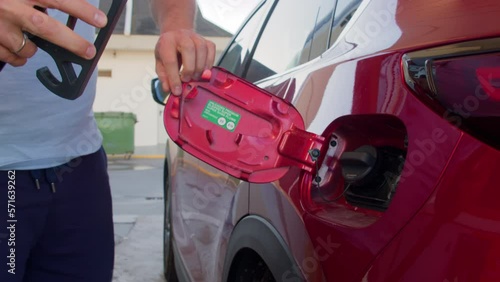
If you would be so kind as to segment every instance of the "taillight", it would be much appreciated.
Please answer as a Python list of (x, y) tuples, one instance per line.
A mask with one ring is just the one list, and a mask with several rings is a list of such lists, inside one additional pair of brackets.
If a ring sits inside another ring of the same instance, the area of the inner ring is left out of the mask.
[(481, 40), (435, 48), (406, 54), (403, 59), (405, 79), (407, 83), (422, 100), (445, 119), (451, 123), (486, 143), (500, 150), (500, 131), (498, 127), (500, 120), (500, 38)]

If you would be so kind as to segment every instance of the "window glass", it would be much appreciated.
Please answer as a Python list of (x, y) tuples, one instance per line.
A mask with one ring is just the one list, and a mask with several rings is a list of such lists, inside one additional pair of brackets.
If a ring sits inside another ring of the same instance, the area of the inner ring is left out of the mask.
[(150, 35), (159, 35), (159, 30), (157, 27), (152, 15), (149, 3), (149, 1), (139, 0), (135, 0), (133, 3), (132, 13), (131, 28), (132, 26), (131, 34)]
[[(114, 34), (122, 34), (124, 33), (125, 17), (125, 10), (127, 9), (123, 9), (122, 13), (118, 21), (114, 30), (113, 31)], [(99, 3), (99, 8), (107, 14), (110, 8), (113, 1), (111, 0), (100, 0)]]
[(242, 76), (244, 69), (244, 63), (251, 51), (254, 45), (260, 29), (269, 9), (270, 4), (268, 3), (259, 6), (251, 18), (250, 18), (230, 45), (226, 52), (222, 57), (218, 65), (237, 75)]
[(332, 46), (350, 20), (361, 3), (361, 0), (337, 0), (337, 6), (335, 10), (334, 22), (332, 27), (330, 39), (330, 46)]
[(321, 0), (311, 0), (307, 1), (299, 0), (290, 0), (288, 1), (279, 1), (270, 18), (260, 39), (246, 75), (246, 79), (254, 82), (266, 77), (288, 70), (309, 59), (309, 50), (318, 16), (320, 13)]
[[(328, 47), (331, 28), (333, 20), (333, 14), (335, 6), (336, 1), (328, 0), (323, 0), (322, 4), (319, 10), (315, 27), (313, 39), (308, 60), (311, 60), (321, 55)], [(305, 61), (299, 63), (305, 63)]]

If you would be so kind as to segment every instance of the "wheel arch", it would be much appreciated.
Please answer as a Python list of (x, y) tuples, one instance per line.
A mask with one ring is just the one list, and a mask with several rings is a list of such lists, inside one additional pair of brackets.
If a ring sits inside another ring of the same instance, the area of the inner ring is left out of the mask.
[(305, 281), (305, 280), (287, 245), (276, 228), (264, 218), (254, 215), (249, 215), (240, 220), (232, 232), (225, 257), (223, 275), (223, 281), (232, 281), (230, 275), (235, 274), (231, 271), (237, 266), (238, 260), (238, 255), (248, 249), (251, 250), (260, 256), (272, 273), (276, 281), (291, 282)]

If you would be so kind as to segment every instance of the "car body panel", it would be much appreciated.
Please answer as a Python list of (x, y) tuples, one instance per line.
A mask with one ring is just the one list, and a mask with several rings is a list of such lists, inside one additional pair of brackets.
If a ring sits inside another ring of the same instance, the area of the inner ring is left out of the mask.
[[(499, 196), (498, 168), (500, 164), (500, 152), (479, 142), (469, 135), (464, 134), (437, 188), (420, 211), (375, 261), (363, 279), (369, 281), (499, 281), (500, 277), (499, 267), (500, 261), (499, 251), (500, 245), (500, 207), (497, 202)], [(472, 175), (475, 177), (458, 177), (462, 175)]]
[[(279, 233), (287, 245), (294, 258), (296, 263), (300, 268), (291, 268), (276, 278), (279, 281), (297, 281), (298, 277), (303, 277), (310, 281), (327, 281), (317, 262), (317, 258), (318, 254), (328, 253), (337, 246), (321, 238), (316, 238), (318, 242), (314, 244), (304, 224), (303, 215), (304, 211), (291, 203), (291, 199), (299, 199), (300, 193), (298, 187), (292, 188), (289, 194), (285, 194), (279, 187), (274, 186), (278, 183), (271, 184), (250, 184), (249, 194), (250, 206), (249, 213), (257, 215), (269, 221)], [(292, 169), (292, 171), (296, 174), (298, 169)], [(318, 248), (317, 244), (320, 244)]]
[[(172, 165), (175, 169), (171, 171), (172, 207), (172, 214), (173, 236), (176, 243), (177, 252), (181, 255), (182, 260), (188, 271), (191, 281), (211, 281), (212, 277), (217, 277), (222, 271), (222, 264), (218, 263), (224, 260), (225, 250), (231, 231), (240, 217), (248, 213), (248, 184), (242, 183), (226, 174), (220, 174), (218, 170), (205, 165), (190, 155), (180, 150), (175, 161)], [(244, 199), (237, 202), (238, 197)], [(206, 280), (205, 277), (211, 277)]]
[[(368, 125), (384, 123), (386, 115), (403, 124), (408, 136), (407, 157), (398, 189), (388, 209), (379, 211), (353, 205), (344, 199), (326, 204), (313, 190), (320, 189), (312, 185), (313, 176), (294, 167), (280, 180), (264, 184), (251, 184), (237, 180), (199, 161), (178, 153), (170, 156), (173, 167), (184, 163), (184, 175), (174, 170), (174, 213), (179, 215), (174, 221), (174, 239), (185, 243), (177, 246), (193, 281), (219, 281), (224, 259), (227, 241), (239, 220), (248, 214), (260, 216), (274, 226), (290, 249), (300, 269), (293, 269), (283, 277), (275, 277), (280, 281), (293, 281), (298, 270), (309, 281), (499, 281), (500, 213), (494, 201), (498, 193), (495, 171), (500, 165), (499, 152), (458, 129), (432, 110), (408, 88), (403, 78), (402, 59), (404, 53), (462, 41), (500, 36), (498, 21), (500, 6), (497, 0), (486, 0), (478, 2), (453, 1), (369, 0), (364, 2), (336, 43), (319, 58), (256, 83), (261, 87), (294, 104), (302, 116), (308, 131), (328, 137), (335, 133), (346, 144), (362, 144), (363, 137), (348, 129), (351, 123), (373, 137), (379, 134)], [(194, 202), (201, 195), (206, 205), (199, 209)], [(325, 191), (338, 191), (341, 187), (330, 184)], [(208, 191), (218, 191), (216, 196), (205, 195)]]

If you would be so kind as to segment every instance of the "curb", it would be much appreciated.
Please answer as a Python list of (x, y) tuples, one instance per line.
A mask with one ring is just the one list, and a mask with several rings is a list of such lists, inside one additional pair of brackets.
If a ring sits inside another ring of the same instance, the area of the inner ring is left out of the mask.
[(126, 159), (124, 160), (131, 159), (163, 159), (166, 157), (163, 155), (107, 155), (107, 157), (109, 160)]

